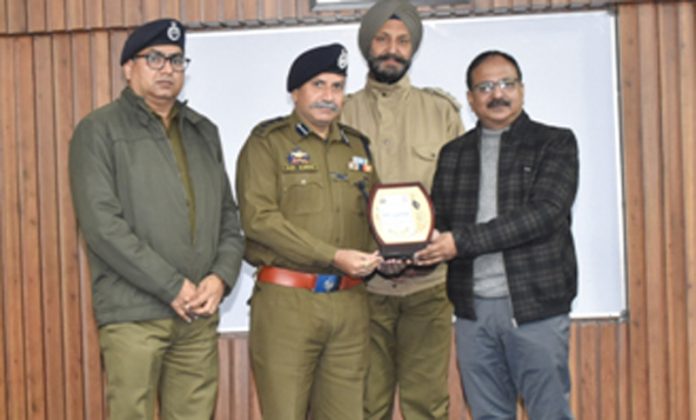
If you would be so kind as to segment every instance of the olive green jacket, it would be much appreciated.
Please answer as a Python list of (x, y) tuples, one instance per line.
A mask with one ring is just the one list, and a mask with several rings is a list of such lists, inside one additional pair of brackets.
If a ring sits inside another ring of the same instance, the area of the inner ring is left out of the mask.
[[(444, 144), (464, 133), (464, 129), (459, 112), (459, 104), (447, 94), (437, 89), (413, 87), (407, 75), (395, 84), (384, 84), (368, 78), (365, 88), (347, 97), (341, 117), (342, 122), (358, 129), (370, 138), (370, 145), (381, 182), (420, 182), (429, 192), (436, 167), (438, 154)], [(375, 275), (367, 285), (369, 292), (391, 295), (408, 295), (445, 282), (445, 265), (443, 264), (426, 275), (402, 277), (397, 282)]]
[(377, 179), (363, 136), (355, 130), (333, 123), (326, 141), (312, 132), (293, 114), (289, 116), (263, 122), (253, 129), (238, 158), (236, 182), (243, 227), (247, 238), (246, 258), (253, 266), (270, 265), (308, 272), (323, 273), (339, 273), (330, 265), (337, 249), (353, 249), (367, 252), (374, 248), (366, 215), (366, 196)]
[(176, 316), (169, 304), (178, 294), (185, 278), (197, 283), (208, 274), (215, 273), (223, 279), (229, 291), (236, 282), (243, 254), (243, 238), (241, 234), (237, 210), (226, 173), (218, 131), (214, 124), (182, 103), (178, 103), (180, 131), (189, 166), (189, 173), (195, 197), (195, 232), (192, 238), (185, 191), (170, 144), (162, 124), (142, 99), (127, 87), (117, 100), (91, 113), (77, 125), (70, 144), (69, 169), (74, 205), (80, 228), (86, 242), (92, 278), (93, 307), (98, 324), (170, 318)]

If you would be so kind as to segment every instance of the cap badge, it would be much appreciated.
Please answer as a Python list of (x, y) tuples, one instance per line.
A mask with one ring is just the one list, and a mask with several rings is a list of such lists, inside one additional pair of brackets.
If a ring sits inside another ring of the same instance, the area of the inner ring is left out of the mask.
[(176, 42), (180, 39), (181, 35), (181, 30), (176, 23), (176, 22), (172, 21), (170, 26), (167, 30), (167, 36), (172, 42)]
[(348, 67), (348, 53), (346, 49), (343, 49), (340, 54), (337, 61), (337, 65), (339, 69), (344, 70)]

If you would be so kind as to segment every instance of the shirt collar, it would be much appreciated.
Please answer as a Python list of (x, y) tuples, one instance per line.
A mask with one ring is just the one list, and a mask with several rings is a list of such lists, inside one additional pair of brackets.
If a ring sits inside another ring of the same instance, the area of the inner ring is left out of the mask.
[[(123, 90), (121, 95), (124, 100), (140, 108), (145, 113), (141, 113), (140, 122), (146, 125), (148, 116), (153, 116), (158, 121), (162, 121), (159, 115), (154, 112), (145, 101), (144, 98), (135, 93), (130, 86), (126, 86)], [(182, 102), (176, 99), (175, 103), (170, 112), (170, 118), (174, 119), (184, 114), (183, 109), (186, 105), (186, 101)]]
[(404, 95), (409, 89), (411, 86), (409, 75), (407, 74), (394, 84), (390, 84), (379, 82), (368, 76), (366, 85), (367, 89), (376, 95), (385, 97), (400, 96)]
[[(296, 111), (293, 111), (290, 117), (290, 124), (300, 140), (311, 138), (323, 140), (319, 135), (312, 131), (310, 127), (302, 121)], [(333, 121), (330, 126), (327, 138), (328, 143), (337, 141), (347, 143), (347, 138), (337, 122)]]

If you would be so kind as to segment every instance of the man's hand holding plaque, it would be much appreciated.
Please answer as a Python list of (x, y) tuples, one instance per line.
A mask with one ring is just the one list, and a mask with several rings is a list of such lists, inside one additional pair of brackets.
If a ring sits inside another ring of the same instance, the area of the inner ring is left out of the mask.
[(418, 266), (430, 266), (456, 258), (457, 252), (456, 244), (452, 232), (441, 232), (434, 230), (431, 240), (427, 247), (417, 252), (414, 256), (414, 264)]
[[(396, 271), (398, 267), (402, 268), (412, 260), (414, 253), (426, 247), (433, 231), (434, 223), (434, 215), (433, 206), (429, 196), (424, 187), (418, 182), (406, 183), (380, 184), (374, 186), (370, 194), (369, 205), (369, 220), (372, 231), (379, 246), (382, 257), (387, 261), (392, 261), (392, 268)], [(388, 263), (384, 268), (389, 271)], [(404, 260), (401, 263), (393, 260)]]

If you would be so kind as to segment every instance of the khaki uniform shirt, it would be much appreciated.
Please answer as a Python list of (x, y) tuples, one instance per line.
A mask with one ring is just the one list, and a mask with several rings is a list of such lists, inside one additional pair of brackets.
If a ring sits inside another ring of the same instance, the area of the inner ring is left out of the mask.
[[(430, 190), (440, 148), (446, 143), (464, 133), (464, 129), (459, 112), (459, 106), (454, 99), (439, 90), (417, 88), (411, 85), (408, 76), (404, 76), (401, 80), (392, 85), (377, 82), (369, 77), (365, 88), (347, 97), (341, 117), (341, 121), (361, 131), (370, 138), (370, 146), (381, 182), (421, 182), (428, 191)], [(393, 295), (405, 295), (423, 290), (445, 281), (445, 265), (441, 264), (435, 271), (423, 276), (404, 277), (395, 282), (376, 275), (368, 284), (368, 290), (375, 293)]]
[(331, 264), (337, 249), (354, 249), (367, 252), (374, 249), (366, 216), (366, 197), (376, 180), (376, 175), (366, 149), (366, 139), (357, 131), (336, 123), (332, 124), (328, 137), (324, 140), (314, 133), (294, 113), (289, 116), (264, 122), (255, 127), (240, 153), (237, 164), (237, 191), (243, 228), (247, 236), (246, 258), (253, 266), (270, 265), (308, 272), (325, 273), (340, 273)]

